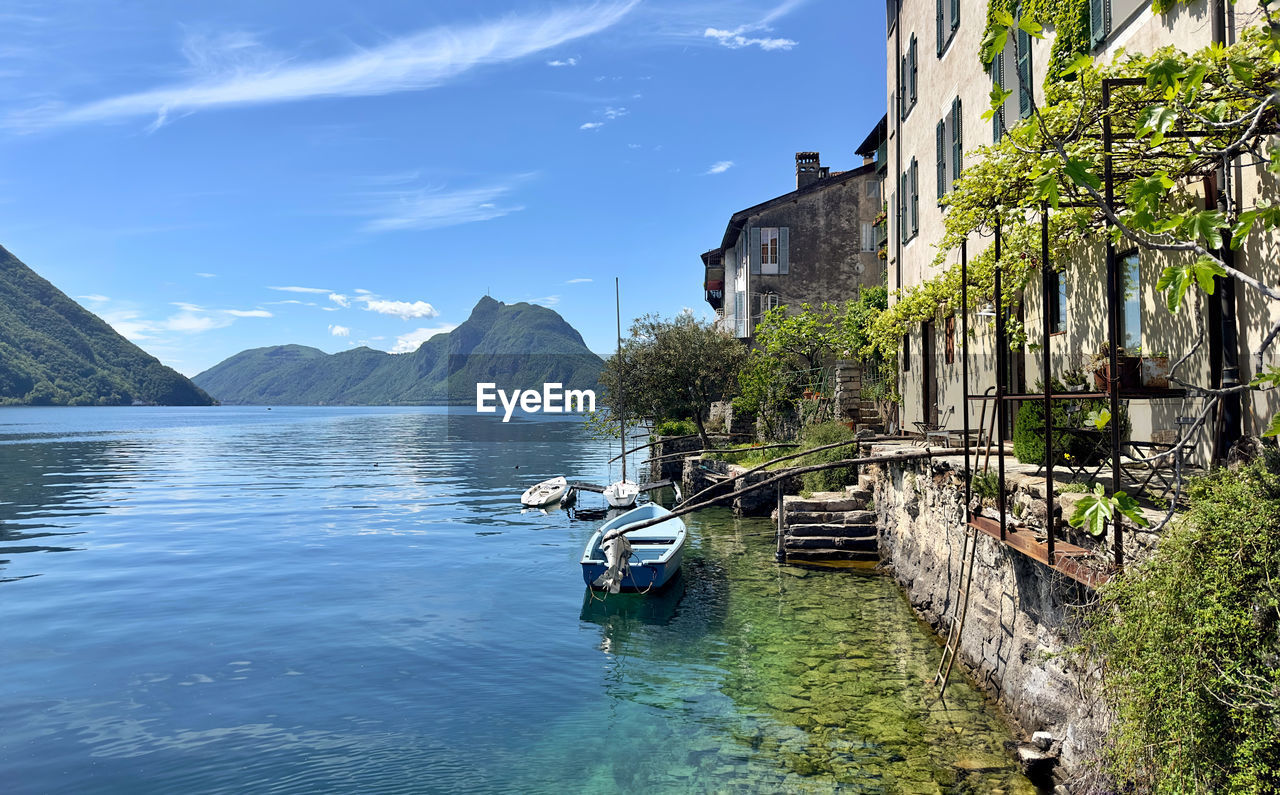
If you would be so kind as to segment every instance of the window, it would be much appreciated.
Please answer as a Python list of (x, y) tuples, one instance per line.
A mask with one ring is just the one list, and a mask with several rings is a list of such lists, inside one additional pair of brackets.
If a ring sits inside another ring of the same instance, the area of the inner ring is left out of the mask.
[(945, 364), (953, 364), (955, 360), (955, 315), (951, 315), (946, 318), (944, 329), (945, 331)]
[(874, 252), (876, 248), (875, 243), (875, 239), (874, 224), (870, 222), (862, 222), (861, 227), (860, 250), (863, 252)]
[(1051, 271), (1043, 277), (1048, 280), (1048, 289), (1049, 303), (1048, 308), (1050, 333), (1060, 333), (1066, 331), (1066, 323), (1065, 319), (1067, 306), (1066, 283), (1060, 271)]
[(961, 106), (960, 100), (957, 98), (953, 101), (950, 112), (938, 123), (936, 130), (937, 186), (937, 197), (939, 201), (952, 189), (961, 169), (963, 152)]
[(898, 95), (899, 93), (900, 118), (905, 120), (916, 103), (917, 97), (917, 40), (914, 33), (911, 38), (907, 53), (902, 60), (900, 68)]
[(879, 195), (879, 185), (877, 181), (867, 181), (865, 188), (865, 193), (867, 198), (874, 200), (878, 199)]
[(949, 45), (960, 23), (960, 0), (937, 0), (937, 54), (940, 58)]
[(1141, 347), (1142, 328), (1141, 307), (1141, 289), (1138, 252), (1134, 251), (1123, 256), (1119, 264), (1120, 291), (1119, 302), (1120, 313), (1119, 322), (1120, 338), (1118, 343), (1130, 356)]
[(779, 258), (778, 243), (778, 228), (760, 228), (760, 254), (761, 272), (765, 274), (777, 274)]
[(1089, 0), (1090, 44), (1094, 48), (1103, 43), (1106, 39), (1117, 27), (1122, 26), (1144, 5), (1143, 0)]
[(767, 312), (780, 306), (780, 298), (778, 294), (771, 292), (763, 293), (761, 302), (762, 308), (762, 312), (767, 313)]
[(902, 344), (902, 368), (903, 372), (909, 372), (911, 368), (910, 351), (910, 338), (909, 334), (903, 335)]
[(1032, 110), (1032, 93), (1034, 89), (1032, 66), (1032, 38), (1018, 27), (1015, 35), (1009, 35), (1003, 52), (996, 55), (990, 67), (993, 83), (1012, 93), (993, 117), (993, 139), (998, 142), (1004, 132), (1018, 119), (1030, 117)]

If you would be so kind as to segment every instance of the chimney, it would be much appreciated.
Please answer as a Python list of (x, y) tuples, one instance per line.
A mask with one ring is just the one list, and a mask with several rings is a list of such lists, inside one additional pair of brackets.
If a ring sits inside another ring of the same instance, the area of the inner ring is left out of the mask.
[(811, 183), (828, 175), (829, 171), (820, 165), (820, 156), (818, 152), (797, 152), (795, 156), (796, 164), (796, 188), (800, 189)]

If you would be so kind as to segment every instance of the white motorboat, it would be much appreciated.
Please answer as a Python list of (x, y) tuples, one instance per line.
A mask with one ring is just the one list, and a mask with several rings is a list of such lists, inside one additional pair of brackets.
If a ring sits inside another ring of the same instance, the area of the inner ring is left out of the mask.
[[(611, 507), (620, 508), (630, 508), (635, 506), (640, 490), (638, 485), (627, 478), (626, 424), (625, 415), (620, 413), (619, 418), (621, 449), (621, 479), (605, 487), (603, 494)], [(617, 355), (620, 362), (623, 354), (620, 319), (620, 292), (617, 278), (615, 276), (615, 296), (617, 311)], [(625, 405), (622, 400), (622, 390), (624, 385), (621, 378), (618, 385), (619, 393), (619, 403)]]
[(565, 477), (560, 476), (546, 480), (528, 488), (521, 496), (520, 500), (523, 505), (531, 507), (539, 507), (557, 502), (564, 496), (568, 485)]

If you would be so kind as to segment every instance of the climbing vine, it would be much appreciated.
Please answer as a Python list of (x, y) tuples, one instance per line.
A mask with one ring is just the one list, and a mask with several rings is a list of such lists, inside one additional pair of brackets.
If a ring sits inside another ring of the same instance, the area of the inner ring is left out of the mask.
[(1050, 25), (1056, 30), (1056, 36), (1050, 51), (1049, 76), (1058, 76), (1078, 53), (1089, 53), (1090, 46), (1089, 0), (989, 0), (984, 35), (990, 35), (998, 26), (996, 16), (1002, 12), (1011, 16), (1020, 11), (1021, 15), (1033, 19), (1041, 25)]

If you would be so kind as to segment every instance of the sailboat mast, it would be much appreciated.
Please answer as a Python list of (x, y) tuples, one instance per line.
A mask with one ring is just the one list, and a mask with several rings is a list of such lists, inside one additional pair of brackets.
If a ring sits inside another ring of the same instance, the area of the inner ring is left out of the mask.
[(619, 416), (622, 463), (622, 482), (626, 482), (627, 478), (626, 463), (626, 440), (625, 413), (623, 397), (623, 389), (624, 377), (622, 356), (620, 314), (620, 296), (619, 279), (615, 276), (615, 296), (617, 331), (617, 354), (619, 371)]

